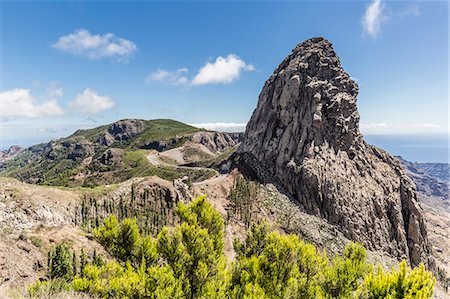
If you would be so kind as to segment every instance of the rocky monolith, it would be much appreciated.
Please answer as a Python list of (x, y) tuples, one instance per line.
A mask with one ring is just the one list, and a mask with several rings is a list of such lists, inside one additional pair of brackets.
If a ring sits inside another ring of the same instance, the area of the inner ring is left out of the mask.
[(405, 174), (397, 160), (384, 151), (366, 143), (359, 130), (359, 115), (356, 102), (359, 87), (344, 70), (330, 42), (323, 38), (312, 38), (296, 46), (278, 67), (266, 82), (259, 97), (259, 102), (247, 126), (243, 142), (238, 151), (240, 165), (253, 173), (262, 180), (275, 182), (282, 188), (307, 211), (324, 218), (336, 226), (350, 239), (361, 242), (370, 249), (384, 251), (395, 257), (408, 259), (414, 266), (422, 262), (432, 267), (431, 246), (428, 241), (426, 228), (421, 213), (414, 184)]

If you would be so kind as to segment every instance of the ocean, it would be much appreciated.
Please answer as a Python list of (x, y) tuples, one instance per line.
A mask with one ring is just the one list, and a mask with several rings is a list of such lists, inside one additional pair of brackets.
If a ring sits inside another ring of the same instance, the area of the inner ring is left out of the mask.
[(381, 148), (396, 156), (401, 156), (405, 159), (412, 162), (444, 163), (449, 163), (449, 142), (448, 135), (444, 134), (414, 135), (408, 135), (364, 135), (366, 141), (370, 144)]

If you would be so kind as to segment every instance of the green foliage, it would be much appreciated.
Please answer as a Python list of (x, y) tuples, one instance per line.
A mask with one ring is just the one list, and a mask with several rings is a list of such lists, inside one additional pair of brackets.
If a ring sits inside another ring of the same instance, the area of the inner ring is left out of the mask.
[(154, 267), (145, 268), (145, 266), (141, 267), (136, 271), (128, 262), (123, 266), (113, 260), (100, 267), (90, 265), (85, 268), (83, 277), (76, 277), (73, 281), (73, 287), (75, 291), (90, 293), (103, 298), (179, 298), (183, 298), (180, 282), (176, 280), (171, 270), (168, 266)]
[[(345, 247), (343, 255), (330, 260), (324, 252), (317, 251), (312, 245), (298, 240), (294, 235), (282, 235), (276, 232), (271, 232), (267, 224), (257, 226), (253, 225), (249, 231), (244, 242), (236, 241), (234, 245), (237, 255), (236, 261), (232, 267), (232, 277), (229, 294), (231, 298), (359, 298), (364, 299), (387, 298), (391, 299), (410, 298), (430, 298), (432, 294), (434, 279), (430, 272), (425, 271), (423, 265), (409, 272), (406, 268), (406, 262), (401, 263), (399, 272), (386, 273), (379, 269), (377, 273), (373, 274), (371, 265), (366, 262), (366, 251), (360, 244), (350, 243)], [(397, 295), (393, 295), (392, 290), (396, 290)]]
[(145, 260), (145, 263), (146, 267), (149, 267), (157, 262), (159, 255), (157, 249), (157, 244), (155, 240), (150, 236), (144, 236), (146, 237), (141, 237), (134, 251), (137, 258), (141, 257), (140, 258)]
[(173, 196), (168, 189), (155, 187), (140, 190), (134, 185), (131, 186), (131, 193), (128, 198), (122, 197), (118, 200), (104, 198), (99, 201), (95, 198), (84, 198), (79, 206), (75, 208), (74, 222), (82, 226), (85, 230), (90, 231), (99, 227), (108, 215), (114, 215), (119, 220), (126, 218), (135, 218), (140, 230), (143, 235), (152, 235), (156, 236), (164, 226), (175, 224), (175, 213), (177, 198), (173, 198)]
[(63, 243), (58, 244), (52, 248), (49, 252), (48, 257), (48, 266), (50, 278), (60, 278), (64, 279), (69, 280), (74, 276), (74, 268), (73, 261), (74, 261), (73, 257), (74, 253), (67, 244), (63, 242)]
[(82, 247), (80, 254), (80, 268), (79, 272), (82, 276), (84, 268), (88, 265), (88, 259), (86, 254), (83, 248)]
[(114, 215), (111, 215), (104, 220), (104, 224), (94, 231), (94, 233), (97, 238), (114, 257), (123, 262), (127, 261), (131, 258), (135, 257), (134, 250), (137, 246), (137, 243), (141, 241), (141, 237), (139, 232), (139, 228), (136, 222), (136, 219), (132, 219), (128, 218), (124, 219), (122, 223), (119, 223), (117, 219)]
[[(173, 298), (194, 299), (218, 298), (307, 299), (320, 298), (399, 299), (428, 298), (432, 296), (435, 279), (423, 266), (413, 269), (408, 268), (405, 262), (400, 263), (399, 269), (386, 272), (379, 267), (376, 271), (366, 261), (366, 251), (360, 244), (350, 243), (346, 245), (343, 253), (331, 259), (322, 251), (290, 234), (282, 234), (271, 229), (268, 224), (252, 225), (243, 241), (234, 240), (236, 256), (235, 261), (227, 267), (224, 252), (224, 220), (202, 196), (187, 205), (179, 203), (176, 212), (181, 223), (172, 228), (163, 228), (156, 239), (150, 235), (142, 235), (135, 218), (124, 218), (121, 222), (113, 215), (108, 216), (95, 232), (96, 237), (116, 259), (105, 263), (94, 250), (91, 264), (87, 260), (83, 250), (80, 256), (80, 273), (73, 278), (71, 285), (75, 291), (87, 293), (102, 298)], [(59, 249), (52, 249), (53, 261), (66, 260), (71, 251), (61, 244)], [(51, 276), (65, 281), (71, 275), (62, 267), (51, 266), (57, 274)], [(54, 265), (66, 265), (66, 262), (53, 262)], [(33, 289), (40, 290), (39, 282)], [(139, 196), (133, 192), (134, 199)]]
[(192, 202), (187, 206), (182, 203), (179, 204), (177, 212), (181, 220), (181, 225), (176, 227), (171, 234), (166, 227), (158, 236), (158, 250), (163, 258), (172, 269), (176, 278), (182, 281), (183, 291), (187, 298), (200, 298), (201, 294), (216, 284), (214, 280), (225, 269), (225, 258), (223, 254), (223, 249), (224, 243), (223, 239), (224, 221), (220, 214), (208, 203), (204, 197), (199, 197)]
[(230, 192), (228, 198), (230, 201), (231, 215), (227, 215), (243, 221), (247, 228), (251, 226), (253, 208), (257, 195), (257, 186), (255, 182), (250, 182), (242, 177), (238, 177), (235, 182), (233, 187)]
[(341, 257), (336, 257), (323, 271), (324, 276), (321, 285), (323, 294), (328, 298), (352, 298), (354, 291), (358, 288), (358, 284), (360, 281), (369, 270), (369, 266), (366, 262), (366, 253), (364, 248), (360, 244), (354, 243), (349, 243), (344, 250), (344, 255)]
[(415, 298), (419, 299), (426, 298), (431, 298), (433, 294), (433, 288), (435, 283), (435, 279), (431, 273), (425, 270), (423, 263), (415, 269), (411, 269), (407, 266), (406, 261), (402, 261), (399, 266), (398, 270), (393, 269), (390, 273), (385, 273), (380, 266), (376, 271), (372, 271), (365, 277), (361, 293), (362, 293), (361, 298), (370, 299), (386, 298), (387, 299), (411, 299)]

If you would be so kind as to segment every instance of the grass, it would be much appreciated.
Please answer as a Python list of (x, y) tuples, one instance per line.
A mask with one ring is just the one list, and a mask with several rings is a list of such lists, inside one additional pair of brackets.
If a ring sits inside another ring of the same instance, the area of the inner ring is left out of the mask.
[(36, 236), (30, 236), (29, 238), (31, 242), (35, 247), (40, 247), (38, 248), (42, 247), (43, 243), (43, 241), (40, 237)]
[(146, 121), (147, 129), (142, 133), (135, 139), (130, 143), (130, 147), (139, 147), (146, 143), (153, 141), (164, 140), (176, 137), (181, 137), (184, 135), (197, 132), (202, 131), (202, 130), (174, 120), (166, 119), (158, 119), (154, 120)]
[(19, 289), (15, 289), (10, 291), (6, 298), (17, 299), (92, 299), (97, 298), (90, 295), (84, 293), (76, 292), (71, 289), (71, 284), (61, 279), (55, 279), (48, 281), (38, 281), (28, 287), (24, 287)]

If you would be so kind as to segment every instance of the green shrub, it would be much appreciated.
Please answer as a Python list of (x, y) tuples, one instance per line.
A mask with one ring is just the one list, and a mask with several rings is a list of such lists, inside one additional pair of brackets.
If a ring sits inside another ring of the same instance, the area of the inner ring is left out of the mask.
[(50, 251), (48, 255), (48, 267), (50, 278), (54, 279), (55, 278), (62, 278), (67, 280), (71, 279), (74, 275), (73, 252), (67, 244), (63, 242), (53, 247)]
[(423, 264), (414, 269), (410, 269), (407, 265), (406, 261), (402, 261), (399, 266), (398, 270), (393, 269), (390, 273), (385, 273), (380, 266), (376, 271), (373, 271), (365, 277), (361, 292), (362, 293), (361, 298), (370, 299), (386, 298), (393, 299), (411, 299), (415, 298), (419, 299), (432, 297), (434, 285), (436, 280), (430, 272), (426, 271)]
[[(224, 221), (222, 216), (201, 196), (188, 204), (179, 203), (176, 211), (181, 223), (171, 229), (164, 228), (156, 239), (150, 236), (141, 236), (135, 219), (125, 218), (121, 223), (113, 216), (108, 217), (95, 232), (98, 239), (116, 259), (104, 263), (95, 252), (90, 264), (83, 250), (80, 259), (81, 272), (72, 279), (73, 290), (104, 298), (174, 298), (204, 299), (208, 298), (303, 299), (324, 298), (395, 299), (432, 298), (435, 277), (422, 266), (414, 269), (408, 268), (405, 261), (399, 264), (399, 269), (386, 272), (379, 267), (376, 271), (366, 260), (366, 252), (362, 245), (352, 242), (346, 245), (343, 253), (331, 259), (323, 252), (293, 235), (282, 234), (271, 229), (268, 224), (252, 225), (243, 241), (234, 240), (236, 256), (235, 261), (227, 267), (224, 251)], [(53, 248), (49, 255), (49, 271), (54, 280), (47, 283), (37, 283), (29, 289), (36, 293), (47, 286), (56, 290), (66, 288), (58, 288), (58, 283), (71, 278), (72, 251), (63, 243)]]

